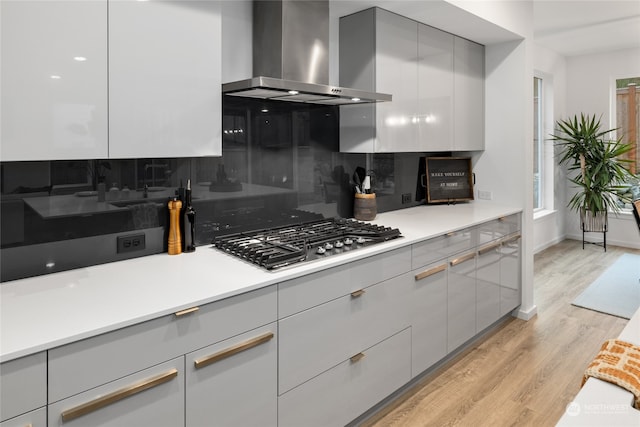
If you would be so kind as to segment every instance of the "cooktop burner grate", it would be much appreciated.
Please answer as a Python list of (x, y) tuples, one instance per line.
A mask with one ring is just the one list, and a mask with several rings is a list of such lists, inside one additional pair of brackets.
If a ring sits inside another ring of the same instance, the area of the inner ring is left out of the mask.
[(212, 244), (220, 249), (268, 269), (274, 269), (297, 263), (339, 254), (399, 237), (401, 237), (399, 230), (353, 220), (332, 218), (307, 222), (299, 224), (266, 229), (231, 234), (215, 237)]

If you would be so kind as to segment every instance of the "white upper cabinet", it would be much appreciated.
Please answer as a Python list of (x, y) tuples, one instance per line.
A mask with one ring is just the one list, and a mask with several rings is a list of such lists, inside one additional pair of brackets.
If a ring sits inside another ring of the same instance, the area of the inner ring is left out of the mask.
[(2, 161), (101, 158), (107, 157), (107, 0), (81, 1), (4, 1), (0, 3), (1, 53), (1, 122), (0, 157)]
[(376, 68), (375, 72), (376, 84), (375, 91), (393, 94), (393, 101), (376, 104), (377, 113), (376, 122), (377, 136), (375, 150), (379, 152), (402, 151), (419, 151), (418, 130), (417, 122), (418, 108), (417, 86), (418, 74), (417, 56), (418, 52), (417, 30), (418, 26), (417, 22), (405, 18), (381, 9), (376, 9)]
[(453, 143), (453, 89), (454, 85), (453, 64), (453, 56), (454, 36), (450, 34), (429, 26), (420, 24), (418, 28), (419, 69), (418, 80), (419, 112), (417, 119), (419, 126), (419, 151), (446, 151), (451, 150)]
[(221, 21), (219, 1), (150, 1), (121, 0), (109, 2), (109, 158), (221, 156)]
[(370, 91), (390, 93), (394, 100), (373, 105), (341, 106), (340, 145), (342, 152), (430, 152), (484, 150), (484, 47), (451, 34), (378, 8), (372, 8), (341, 18), (339, 39), (340, 43), (340, 85)]
[(454, 41), (454, 120), (455, 124), (453, 149), (457, 151), (478, 150), (484, 150), (484, 123), (485, 119), (484, 108), (484, 46), (461, 38), (456, 37)]
[(365, 90), (392, 94), (393, 102), (362, 105), (348, 105), (340, 108), (340, 144), (342, 152), (377, 152), (418, 151), (418, 125), (416, 119), (418, 112), (418, 99), (417, 90), (418, 68), (417, 59), (418, 53), (417, 22), (378, 8), (372, 8), (340, 19), (340, 85)]
[(221, 2), (212, 0), (174, 1), (97, 0), (85, 1), (4, 1), (0, 3), (2, 62), (1, 84), (2, 102), (0, 153), (3, 161), (155, 157), (221, 156)]

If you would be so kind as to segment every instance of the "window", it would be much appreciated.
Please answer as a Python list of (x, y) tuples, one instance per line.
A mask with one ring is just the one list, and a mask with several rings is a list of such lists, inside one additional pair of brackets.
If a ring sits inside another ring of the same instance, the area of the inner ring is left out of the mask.
[(533, 143), (534, 147), (533, 152), (533, 170), (534, 176), (533, 183), (534, 187), (533, 192), (533, 205), (534, 211), (544, 208), (543, 199), (543, 194), (544, 182), (543, 178), (544, 138), (543, 107), (543, 83), (542, 78), (534, 77), (534, 122)]
[(638, 130), (640, 119), (639, 109), (640, 99), (640, 77), (616, 80), (616, 121), (617, 135), (622, 138), (624, 143), (632, 143), (635, 147), (628, 153), (627, 157), (631, 162), (629, 166), (630, 171), (634, 174), (638, 174), (640, 165), (640, 151), (638, 147), (640, 139)]
[[(640, 77), (617, 79), (616, 82), (615, 103), (616, 135), (625, 143), (631, 144), (633, 147), (625, 156), (630, 162), (627, 166), (629, 170), (636, 177), (631, 179), (627, 186), (622, 192), (633, 200), (640, 199), (640, 137), (639, 133), (640, 119), (640, 83)], [(620, 203), (621, 207), (630, 209), (630, 205), (624, 206)]]

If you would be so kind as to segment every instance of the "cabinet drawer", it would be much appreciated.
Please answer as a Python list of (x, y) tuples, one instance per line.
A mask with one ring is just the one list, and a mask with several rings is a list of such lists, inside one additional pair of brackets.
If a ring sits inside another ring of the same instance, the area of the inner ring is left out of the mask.
[(510, 312), (521, 304), (521, 261), (520, 236), (517, 232), (515, 235), (509, 236), (503, 239), (501, 247), (500, 276), (500, 314), (504, 315)]
[(43, 408), (38, 409), (0, 423), (0, 427), (47, 427), (47, 418), (46, 407), (41, 407)]
[(364, 349), (403, 329), (409, 325), (408, 311), (403, 303), (412, 285), (413, 277), (409, 272), (376, 285), (365, 288), (363, 295), (348, 295), (289, 317), (279, 321), (279, 393), (281, 394), (319, 374)]
[(272, 286), (202, 306), (196, 311), (182, 315), (173, 314), (53, 349), (49, 351), (49, 402), (53, 402), (178, 356), (255, 328), (276, 321), (277, 307), (276, 287)]
[(411, 247), (404, 247), (358, 261), (312, 274), (279, 284), (278, 291), (278, 307), (280, 319), (309, 308), (349, 294), (354, 291), (399, 275), (411, 271)]
[(108, 427), (134, 426), (160, 426), (175, 427), (184, 425), (184, 357), (180, 357), (134, 374), (100, 386), (88, 391), (50, 405), (48, 409), (48, 427), (98, 426)]
[(271, 324), (186, 355), (186, 427), (197, 427), (211, 425), (214, 419), (216, 425), (228, 427), (276, 426), (277, 422), (277, 323)]
[(421, 242), (412, 245), (412, 268), (416, 269), (431, 263), (445, 258), (458, 252), (471, 249), (475, 244), (474, 227), (470, 227), (462, 230), (456, 231)]
[(46, 374), (47, 370), (46, 363), (46, 352), (41, 352), (36, 354), (24, 357), (0, 364), (0, 422), (46, 405), (46, 397), (47, 383)]
[(410, 307), (412, 340), (412, 377), (414, 377), (427, 369), (447, 355), (447, 288), (448, 264), (445, 259), (441, 261), (413, 271), (414, 282), (412, 291), (409, 295), (407, 306)]
[(516, 232), (521, 229), (520, 221), (521, 215), (517, 213), (486, 222), (477, 226), (478, 232), (478, 244), (482, 245), (483, 244), (494, 240), (499, 239)]
[(410, 380), (411, 348), (411, 338), (410, 329), (408, 328), (368, 349), (362, 350), (361, 355), (346, 360), (320, 375), (279, 397), (278, 426), (306, 427), (323, 426), (342, 426), (359, 416)]

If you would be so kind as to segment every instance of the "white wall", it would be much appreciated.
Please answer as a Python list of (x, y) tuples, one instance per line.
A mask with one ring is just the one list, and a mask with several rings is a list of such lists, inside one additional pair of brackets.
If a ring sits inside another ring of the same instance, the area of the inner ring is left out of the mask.
[[(545, 141), (545, 166), (548, 170), (545, 174), (547, 178), (551, 177), (545, 188), (545, 212), (537, 213), (534, 223), (534, 254), (561, 241), (565, 238), (566, 186), (566, 176), (563, 169), (557, 165), (557, 159), (554, 154), (553, 141)], [(543, 79), (543, 96), (545, 103), (543, 110), (545, 139), (554, 132), (555, 121), (566, 116), (566, 61), (565, 57), (538, 45), (534, 45), (534, 75)]]
[[(567, 117), (582, 113), (602, 115), (602, 130), (615, 128), (615, 111), (614, 89), (615, 79), (640, 76), (640, 49), (628, 49), (608, 53), (578, 56), (567, 58), (567, 85), (566, 94), (567, 104), (566, 113)], [(640, 236), (634, 219), (631, 214), (621, 214), (617, 219), (614, 215), (609, 217), (609, 231), (607, 235), (607, 244), (636, 248), (640, 248)], [(566, 237), (581, 240), (582, 234), (579, 225), (578, 213), (568, 210), (565, 215)], [(586, 235), (589, 240), (601, 241), (601, 233), (590, 233)], [(567, 182), (567, 193), (571, 192), (570, 184)]]

